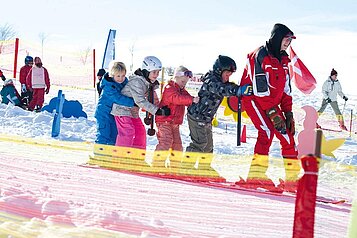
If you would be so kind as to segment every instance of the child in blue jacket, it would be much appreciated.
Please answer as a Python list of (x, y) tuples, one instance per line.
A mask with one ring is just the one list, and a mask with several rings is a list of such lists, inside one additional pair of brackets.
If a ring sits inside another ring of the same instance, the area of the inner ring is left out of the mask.
[(114, 116), (110, 114), (112, 109), (113, 103), (129, 107), (134, 107), (134, 102), (132, 98), (122, 95), (121, 92), (122, 88), (127, 84), (128, 80), (125, 76), (126, 74), (126, 68), (124, 63), (120, 62), (114, 62), (111, 67), (109, 71), (103, 77), (100, 84), (100, 88), (103, 90), (99, 98), (95, 113), (95, 117), (97, 121), (97, 128), (96, 143), (101, 144), (111, 145), (115, 145), (117, 136), (117, 129), (115, 121)]

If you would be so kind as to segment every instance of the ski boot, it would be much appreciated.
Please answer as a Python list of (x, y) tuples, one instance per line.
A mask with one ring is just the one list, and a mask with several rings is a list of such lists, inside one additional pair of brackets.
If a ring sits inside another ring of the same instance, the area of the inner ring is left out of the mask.
[(221, 178), (221, 177), (211, 165), (212, 163), (213, 158), (213, 154), (211, 153), (203, 153), (199, 156), (198, 161), (198, 169), (203, 177), (207, 177), (208, 180), (223, 181)]
[(340, 124), (339, 126), (341, 130), (348, 131), (347, 127), (343, 124), (342, 125)]
[(276, 192), (280, 193), (282, 192), (280, 188), (276, 187), (274, 182), (269, 178), (266, 176), (266, 172), (268, 168), (269, 159), (268, 155), (261, 155), (255, 154), (252, 160), (252, 161), (248, 175), (247, 179), (245, 180), (240, 177), (240, 180), (235, 183), (237, 185), (244, 188), (251, 189), (255, 189), (255, 190), (259, 188), (262, 189), (272, 192)]
[(296, 193), (297, 191), (299, 176), (301, 168), (300, 162), (301, 161), (296, 158), (284, 158), (285, 176), (285, 181), (280, 179), (280, 183), (279, 187), (281, 187), (284, 191), (292, 193)]
[(341, 115), (337, 115), (338, 120), (340, 129), (346, 131), (348, 131), (347, 127), (345, 126), (343, 116)]
[(41, 107), (37, 105), (36, 105), (34, 109), (35, 112), (41, 112)]
[(169, 164), (169, 170), (171, 175), (174, 177), (180, 176), (180, 170), (182, 165), (181, 165), (183, 157), (183, 152), (181, 151), (171, 151), (170, 154), (169, 161), (168, 166)]
[(152, 163), (153, 172), (160, 174), (168, 174), (169, 172), (168, 166), (167, 168), (166, 166), (166, 161), (168, 157), (169, 153), (169, 151), (155, 151)]

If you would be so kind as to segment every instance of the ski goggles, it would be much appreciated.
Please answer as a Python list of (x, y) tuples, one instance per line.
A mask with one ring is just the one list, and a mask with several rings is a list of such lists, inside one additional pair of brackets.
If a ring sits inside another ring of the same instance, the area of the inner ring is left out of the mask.
[(181, 72), (177, 72), (176, 71), (175, 76), (179, 77), (184, 76), (190, 78), (194, 77), (193, 76), (193, 75), (192, 71), (186, 70), (188, 71)]
[(289, 40), (296, 39), (296, 35), (295, 37), (290, 31), (284, 38), (289, 38)]

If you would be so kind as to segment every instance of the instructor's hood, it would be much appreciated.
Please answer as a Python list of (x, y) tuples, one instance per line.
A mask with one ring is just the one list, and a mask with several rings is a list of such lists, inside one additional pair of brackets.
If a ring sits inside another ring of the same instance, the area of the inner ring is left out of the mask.
[(289, 36), (295, 39), (294, 33), (286, 26), (282, 24), (278, 23), (276, 24), (275, 24), (271, 32), (271, 36), (268, 42), (267, 43), (268, 50), (272, 55), (280, 60), (282, 55), (286, 54), (286, 52), (284, 51), (280, 51), (281, 47), (282, 39), (287, 36)]

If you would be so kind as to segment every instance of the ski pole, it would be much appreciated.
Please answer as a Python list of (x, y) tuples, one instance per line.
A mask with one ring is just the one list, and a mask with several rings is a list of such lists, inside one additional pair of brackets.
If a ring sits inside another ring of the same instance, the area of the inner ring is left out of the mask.
[(236, 113), (238, 113), (237, 117), (238, 115), (237, 124), (237, 146), (240, 146), (241, 144), (241, 101), (239, 96), (238, 98), (238, 112)]
[(350, 138), (352, 135), (352, 125), (353, 115), (353, 111), (351, 108), (350, 121)]
[(346, 102), (345, 100), (342, 112), (342, 116), (344, 114), (345, 106), (346, 106)]
[[(150, 137), (151, 136), (155, 135), (154, 123), (155, 119), (154, 121), (154, 116), (155, 115), (151, 114), (149, 120), (148, 118), (147, 122), (150, 122), (150, 127), (147, 131), (147, 133)], [(149, 99), (148, 97), (150, 103), (154, 104), (154, 87), (155, 86), (151, 85), (149, 87)]]

